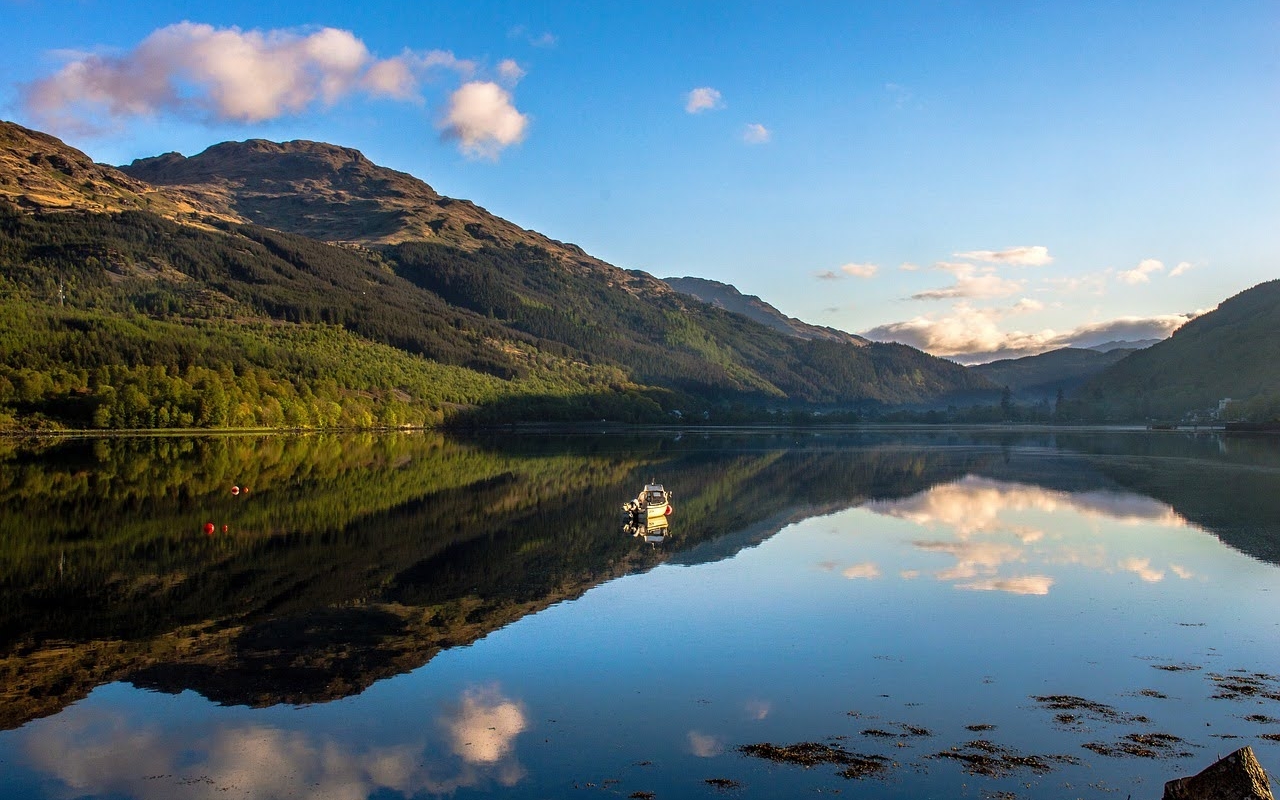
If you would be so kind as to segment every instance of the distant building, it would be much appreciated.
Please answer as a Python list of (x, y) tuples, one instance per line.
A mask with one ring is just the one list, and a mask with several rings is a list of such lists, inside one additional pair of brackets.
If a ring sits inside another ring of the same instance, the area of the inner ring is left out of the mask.
[(1233, 401), (1232, 398), (1223, 398), (1219, 400), (1215, 416), (1220, 419), (1226, 415), (1228, 408)]

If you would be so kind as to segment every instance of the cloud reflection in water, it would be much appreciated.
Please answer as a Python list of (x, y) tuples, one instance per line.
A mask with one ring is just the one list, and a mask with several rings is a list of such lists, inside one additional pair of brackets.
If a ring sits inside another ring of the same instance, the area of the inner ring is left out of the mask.
[[(910, 522), (926, 530), (951, 533), (951, 537), (913, 540), (915, 550), (953, 556), (955, 564), (932, 572), (934, 578), (965, 590), (996, 591), (1025, 595), (1046, 595), (1056, 581), (1046, 570), (1053, 565), (1076, 564), (1100, 569), (1130, 571), (1146, 582), (1159, 582), (1167, 573), (1142, 555), (1108, 556), (1105, 542), (1083, 540), (1067, 532), (1097, 533), (1101, 525), (1187, 527), (1187, 521), (1167, 505), (1145, 496), (1111, 491), (1069, 492), (969, 475), (957, 481), (935, 487), (900, 500), (875, 500), (862, 507), (875, 513)], [(1171, 563), (1166, 570), (1183, 579), (1194, 577), (1191, 571)], [(920, 569), (903, 569), (898, 574), (905, 580), (921, 576)], [(857, 565), (844, 572), (857, 571), (867, 565)]]
[(527, 775), (515, 756), (515, 738), (529, 726), (523, 705), (503, 696), (496, 687), (466, 690), (458, 703), (435, 720), (445, 741), (418, 733), (415, 741), (374, 747), (312, 733), (261, 725), (195, 727), (185, 721), (132, 720), (123, 713), (99, 711), (65, 713), (33, 726), (25, 748), (32, 766), (61, 782), (66, 796), (115, 794), (146, 800), (240, 796), (275, 798), (304, 796), (360, 800), (385, 789), (408, 796), (424, 793), (443, 794), (494, 783), (512, 787)]

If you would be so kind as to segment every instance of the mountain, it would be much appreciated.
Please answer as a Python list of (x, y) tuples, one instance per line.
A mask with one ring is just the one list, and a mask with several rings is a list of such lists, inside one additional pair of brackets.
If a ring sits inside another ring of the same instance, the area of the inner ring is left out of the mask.
[(1146, 348), (1163, 341), (1160, 339), (1144, 339), (1131, 341), (1121, 340), (1115, 340), (1087, 347), (1086, 349), (1102, 352), (1108, 352), (1119, 349), (1133, 350)]
[(1096, 415), (1116, 419), (1179, 418), (1186, 414), (1216, 409), (1221, 399), (1231, 398), (1241, 403), (1239, 414), (1252, 418), (1270, 419), (1280, 412), (1280, 295), (1280, 280), (1274, 280), (1252, 287), (1222, 302), (1217, 308), (1186, 323), (1165, 340), (1121, 360), (1082, 386), (1080, 397)]
[(968, 367), (997, 386), (1007, 386), (1018, 399), (1033, 401), (1054, 399), (1059, 391), (1069, 394), (1090, 378), (1129, 355), (1135, 350), (1118, 348), (1101, 352), (1094, 349), (1063, 348), (1041, 354), (1014, 359), (1006, 359)]
[(451, 200), (412, 176), (375, 165), (357, 151), (315, 142), (224, 142), (188, 159), (174, 153), (133, 163), (124, 172), (98, 164), (53, 138), (0, 122), (7, 149), (0, 184), (9, 190), (0, 212), (0, 426), (150, 427), (392, 425), (563, 419), (670, 420), (676, 411), (712, 420), (729, 408), (934, 404), (995, 389), (977, 374), (905, 346), (830, 339), (799, 339), (678, 292), (645, 272), (621, 270), (570, 245), (521, 228), (467, 201)]
[(299, 140), (281, 143), (251, 139), (244, 142), (223, 142), (189, 158), (175, 152), (137, 160), (118, 169), (127, 176), (199, 199), (228, 216), (323, 241), (374, 246), (416, 241), (439, 243), (471, 251), (487, 247), (511, 248), (521, 245), (543, 248), (561, 261), (597, 268), (610, 267), (574, 245), (559, 242), (511, 223), (470, 202), (442, 196), (428, 184), (408, 174), (374, 164), (357, 150), (324, 143)]
[(860, 346), (870, 343), (866, 338), (828, 327), (815, 326), (785, 315), (776, 308), (754, 295), (744, 295), (733, 285), (711, 280), (688, 276), (679, 278), (669, 277), (662, 280), (680, 293), (692, 296), (706, 303), (745, 316), (784, 334), (802, 339), (818, 339), (843, 342)]
[(50, 135), (0, 120), (0, 198), (32, 212), (46, 212), (76, 209), (103, 213), (142, 209), (170, 219), (184, 218), (189, 221), (202, 215), (235, 219), (216, 205), (205, 204), (198, 198), (179, 191), (158, 188), (143, 181), (131, 178), (108, 166), (97, 164), (85, 155)]

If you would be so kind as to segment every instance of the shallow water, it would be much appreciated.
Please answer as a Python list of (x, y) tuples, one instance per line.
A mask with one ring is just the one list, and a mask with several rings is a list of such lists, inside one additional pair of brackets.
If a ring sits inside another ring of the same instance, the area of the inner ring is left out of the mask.
[[(0, 794), (17, 797), (340, 797), (787, 796), (836, 791), (872, 797), (1158, 797), (1164, 780), (1193, 772), (1242, 745), (1253, 746), (1265, 768), (1280, 770), (1280, 449), (1276, 440), (1160, 432), (1053, 433), (909, 431), (897, 433), (626, 434), (455, 439), (433, 434), (84, 440), (0, 445)], [(671, 535), (656, 545), (622, 533), (619, 505), (654, 478), (674, 493)], [(874, 759), (873, 775), (841, 777), (848, 764), (797, 765), (758, 758), (745, 745), (814, 743), (840, 759)]]

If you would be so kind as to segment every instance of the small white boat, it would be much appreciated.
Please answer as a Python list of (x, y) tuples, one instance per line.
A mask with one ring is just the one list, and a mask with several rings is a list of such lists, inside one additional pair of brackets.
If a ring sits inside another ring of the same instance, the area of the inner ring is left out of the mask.
[(638, 522), (643, 521), (647, 523), (665, 519), (671, 515), (672, 510), (670, 493), (660, 484), (650, 483), (645, 486), (636, 499), (630, 501), (623, 506), (623, 511), (629, 515), (632, 521)]

